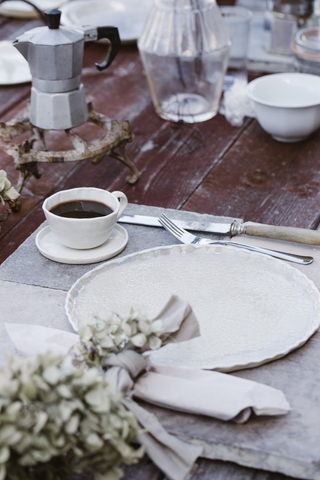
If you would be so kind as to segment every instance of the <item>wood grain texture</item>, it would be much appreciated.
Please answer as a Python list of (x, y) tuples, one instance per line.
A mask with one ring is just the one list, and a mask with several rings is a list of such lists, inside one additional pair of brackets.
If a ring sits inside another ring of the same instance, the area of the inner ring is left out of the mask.
[(227, 152), (221, 161), (208, 175), (197, 190), (186, 203), (183, 208), (190, 211), (194, 210), (217, 215), (233, 216), (256, 222), (277, 225), (292, 226), (315, 229), (319, 224), (320, 180), (320, 174), (318, 158), (318, 153), (320, 146), (320, 131), (316, 132), (313, 136), (302, 142), (287, 144), (278, 142), (265, 133), (255, 119)]
[(230, 462), (212, 461), (205, 459), (199, 459), (198, 464), (198, 468), (192, 477), (192, 480), (290, 480), (290, 477), (277, 473), (253, 469), (236, 465)]
[[(197, 462), (197, 468), (189, 480), (293, 480), (293, 477), (288, 477), (282, 474), (253, 469), (237, 465), (230, 462), (212, 461), (200, 457)], [(163, 475), (151, 462), (146, 456), (135, 466), (125, 467), (124, 469), (125, 475), (123, 480), (163, 480)], [(164, 480), (168, 480), (166, 476)], [(80, 479), (83, 480), (90, 480), (88, 479)]]
[[(186, 124), (179, 125), (164, 121), (155, 114), (138, 50), (135, 45), (123, 46), (110, 69), (99, 73), (93, 65), (105, 56), (106, 46), (94, 43), (87, 43), (84, 54), (83, 77), (87, 100), (92, 102), (95, 110), (118, 120), (129, 119), (134, 139), (126, 148), (128, 155), (143, 174), (136, 185), (129, 185), (124, 178), (131, 172), (126, 166), (111, 157), (105, 156), (99, 165), (93, 165), (90, 160), (65, 164), (40, 164), (39, 169), (42, 175), (40, 181), (32, 178), (27, 184), (21, 196), (22, 210), (17, 214), (12, 214), (2, 225), (0, 236), (0, 263), (11, 252), (44, 220), (40, 206), (44, 198), (56, 190), (81, 186), (92, 186), (125, 192), (131, 203), (160, 206), (241, 218), (266, 224), (283, 225), (316, 229), (320, 220), (318, 208), (320, 198), (318, 156), (320, 144), (320, 135), (317, 131), (311, 138), (303, 142), (291, 144), (282, 144), (274, 140), (260, 128), (257, 122), (247, 118), (242, 128), (233, 127), (220, 115), (206, 122), (192, 125)], [(8, 120), (24, 109), (30, 90), (30, 85), (0, 87), (0, 120)], [(0, 39), (13, 38), (27, 29), (42, 24), (38, 19), (30, 22), (1, 18)], [(45, 132), (48, 148), (54, 150), (71, 148), (63, 132)], [(75, 130), (90, 142), (101, 137), (102, 131), (96, 127), (86, 124)], [(0, 152), (0, 167), (6, 170), (13, 184), (17, 181), (17, 173), (11, 158)], [(21, 142), (25, 137), (16, 140)]]
[[(45, 198), (55, 191), (67, 187), (63, 183), (67, 182), (72, 172), (77, 172), (80, 166), (80, 162), (65, 164), (39, 164), (40, 180), (33, 178), (26, 185), (19, 200), (22, 205), (20, 212), (12, 214), (1, 226), (0, 239), (0, 263), (12, 253), (44, 219), (41, 208), (37, 208)], [(87, 92), (95, 91), (99, 82), (99, 87), (103, 94), (101, 98), (94, 99), (94, 95), (89, 94), (87, 100), (102, 106), (99, 111), (107, 113), (109, 102), (105, 99), (110, 97), (113, 101), (115, 115), (119, 115), (119, 119), (125, 118), (130, 110), (135, 108), (135, 102), (145, 95), (144, 90), (138, 95), (140, 88), (133, 71), (135, 69), (141, 73), (141, 66), (132, 61), (131, 53), (134, 59), (138, 54), (136, 48), (128, 47), (125, 51), (120, 53), (114, 64), (116, 73), (99, 75), (94, 65), (94, 61), (99, 61), (105, 52), (106, 48), (96, 44), (87, 48), (85, 54), (83, 80), (86, 84)], [(1, 107), (0, 112), (1, 120), (7, 121), (16, 116), (24, 110), (30, 91), (30, 85), (23, 86), (18, 85), (10, 87), (0, 87), (0, 93)], [(65, 132), (46, 132), (46, 139), (48, 148), (53, 150), (68, 149), (72, 147), (64, 133)], [(0, 151), (0, 169), (5, 169), (11, 182), (16, 184), (18, 176), (12, 158)], [(88, 124), (75, 130), (89, 141), (103, 135), (103, 131)], [(104, 162), (100, 165), (94, 167), (88, 160), (89, 169), (92, 168), (93, 176), (97, 177), (97, 186), (99, 186), (99, 179), (108, 177), (109, 165)], [(126, 76), (131, 79), (131, 104), (124, 99), (119, 103), (124, 84), (118, 80)], [(80, 171), (74, 182), (75, 186), (79, 186), (84, 179), (86, 185), (95, 185), (91, 175), (85, 181), (87, 173)], [(104, 82), (110, 82), (111, 77), (113, 84), (118, 85), (118, 93), (104, 87)], [(126, 175), (129, 170), (121, 165), (120, 175)], [(27, 134), (14, 139), (19, 142), (27, 138)], [(118, 163), (116, 160), (109, 158), (114, 165)]]
[(243, 225), (245, 227), (245, 231), (246, 235), (268, 238), (292, 242), (305, 244), (312, 245), (320, 245), (320, 232), (312, 230), (292, 227), (285, 227), (265, 225), (251, 222), (248, 222)]
[(124, 474), (123, 480), (163, 480), (164, 476), (162, 472), (154, 465), (146, 454), (137, 465), (127, 466), (129, 467), (123, 466)]
[[(94, 66), (105, 54), (105, 45), (88, 44), (84, 56), (83, 81), (85, 87), (87, 101), (91, 101), (95, 110), (120, 121), (126, 119), (130, 121), (134, 139), (126, 148), (128, 155), (142, 173), (141, 180), (134, 186), (128, 184), (124, 178), (131, 172), (124, 164), (106, 155), (100, 164), (94, 165), (88, 160), (66, 164), (39, 164), (40, 179), (31, 178), (23, 190), (20, 200), (22, 205), (21, 211), (17, 214), (12, 214), (2, 225), (0, 236), (0, 262), (4, 261), (36, 227), (42, 223), (43, 215), (39, 204), (54, 191), (81, 186), (93, 186), (106, 189), (124, 191), (131, 203), (180, 208), (198, 187), (206, 176), (219, 161), (245, 128), (231, 127), (221, 115), (203, 124), (177, 126), (161, 119), (155, 114), (139, 55), (136, 46), (123, 47), (111, 68), (99, 73)], [(4, 88), (2, 93), (6, 102), (0, 118), (6, 121), (16, 116), (25, 108), (31, 85)], [(46, 141), (49, 150), (58, 150), (71, 148), (63, 131), (46, 131)], [(0, 151), (0, 168), (4, 168), (13, 184), (17, 181), (18, 174), (11, 158)], [(86, 124), (74, 130), (90, 142), (103, 135), (103, 131), (97, 127)], [(25, 139), (27, 135), (15, 139), (19, 142)]]

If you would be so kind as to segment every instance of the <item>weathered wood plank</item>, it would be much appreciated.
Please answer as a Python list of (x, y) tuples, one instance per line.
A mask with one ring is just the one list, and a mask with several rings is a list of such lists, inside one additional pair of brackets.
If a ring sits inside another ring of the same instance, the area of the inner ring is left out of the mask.
[[(87, 44), (84, 56), (83, 80), (88, 101), (92, 101), (95, 110), (118, 120), (129, 119), (132, 126), (133, 136), (133, 143), (127, 146), (127, 153), (142, 172), (142, 178), (136, 186), (129, 186), (124, 179), (130, 172), (128, 168), (115, 159), (106, 156), (100, 165), (95, 166), (89, 161), (65, 165), (61, 164), (40, 164), (39, 171), (43, 174), (40, 180), (30, 179), (21, 196), (22, 209), (19, 214), (12, 214), (2, 226), (1, 238), (5, 238), (6, 246), (0, 246), (2, 261), (9, 252), (31, 233), (31, 229), (39, 225), (43, 219), (41, 210), (36, 207), (54, 190), (85, 185), (90, 185), (113, 190), (120, 189), (125, 191), (131, 202), (179, 207), (185, 202), (229, 144), (233, 142), (240, 130), (233, 128), (219, 117), (202, 125), (186, 125), (176, 129), (169, 123), (162, 120), (155, 114), (151, 101), (148, 87), (136, 46), (126, 46), (121, 49), (111, 68), (101, 73), (97, 72), (94, 63), (101, 61), (106, 52), (106, 46), (98, 44)], [(1, 109), (0, 113), (2, 121), (10, 119), (23, 109), (29, 96), (30, 85), (0, 88)], [(11, 20), (4, 22), (0, 38), (14, 38), (20, 33), (42, 23), (37, 20), (29, 22)], [(46, 137), (48, 149), (58, 150), (71, 147), (62, 132), (47, 132)], [(18, 175), (10, 158), (1, 152), (0, 157), (0, 168), (5, 168), (12, 183), (16, 183)], [(90, 142), (103, 132), (85, 124), (76, 130)], [(19, 223), (28, 216), (29, 212), (33, 213), (21, 228)], [(211, 139), (212, 131), (216, 138), (213, 152)], [(12, 231), (10, 242), (7, 238)], [(16, 140), (21, 141), (25, 136)]]
[(127, 466), (122, 467), (124, 471), (124, 475), (123, 480), (162, 480), (164, 477), (163, 473), (155, 466), (149, 458), (145, 455), (141, 461), (137, 465)]
[[(164, 477), (160, 470), (153, 464), (147, 456), (144, 456), (138, 464), (130, 466), (120, 466), (124, 473), (123, 480), (162, 480)], [(94, 480), (92, 475), (85, 473), (87, 474), (81, 474), (76, 476), (74, 480)]]
[[(30, 235), (45, 219), (40, 203), (34, 209), (26, 213), (26, 215), (19, 221), (14, 218), (16, 214), (12, 214), (7, 221), (0, 224), (3, 235), (0, 240), (0, 264), (5, 261)], [(11, 229), (7, 227), (7, 222), (13, 218), (14, 220), (14, 224)]]
[[(85, 51), (83, 77), (88, 101), (92, 101), (95, 110), (120, 120), (129, 118), (133, 133), (133, 142), (127, 146), (127, 153), (143, 174), (135, 186), (128, 185), (124, 178), (130, 173), (129, 169), (118, 161), (106, 156), (99, 165), (92, 165), (90, 161), (71, 164), (43, 164), (39, 166), (42, 176), (41, 180), (30, 179), (21, 196), (23, 207), (19, 214), (12, 215), (2, 226), (1, 238), (7, 238), (11, 231), (15, 233), (10, 240), (11, 249), (0, 247), (1, 252), (9, 251), (31, 232), (43, 219), (41, 210), (36, 207), (54, 190), (84, 185), (124, 191), (131, 202), (239, 217), (251, 220), (277, 224), (287, 224), (315, 228), (318, 222), (317, 203), (319, 199), (317, 155), (320, 139), (319, 134), (300, 144), (279, 144), (262, 131), (258, 124), (249, 120), (242, 129), (231, 127), (221, 115), (201, 124), (177, 126), (162, 120), (155, 114), (136, 46), (123, 47), (111, 68), (99, 74), (93, 64), (102, 60), (105, 53), (105, 45), (89, 44)], [(30, 85), (0, 88), (0, 114), (3, 120), (10, 118), (25, 105), (30, 89)], [(1, 32), (2, 36), (13, 36), (35, 25), (33, 21), (26, 25), (20, 21), (6, 21)], [(65, 148), (68, 143), (62, 132), (49, 132), (47, 136), (48, 148), (57, 150)], [(5, 168), (14, 184), (18, 176), (12, 161), (7, 155), (0, 154), (0, 168)], [(87, 125), (76, 130), (90, 141), (97, 137), (97, 129)], [(34, 212), (22, 229), (17, 227), (29, 212)]]
[[(245, 467), (229, 462), (217, 461), (213, 461), (203, 458), (199, 458), (197, 462), (197, 468), (193, 475), (190, 478), (190, 480), (294, 480), (293, 478), (279, 473), (262, 471)], [(163, 479), (163, 475), (159, 469), (145, 456), (140, 463), (134, 466), (125, 467), (124, 470), (125, 473), (124, 480), (159, 480)], [(168, 480), (167, 476), (164, 480)]]
[[(184, 125), (180, 127), (160, 120), (160, 128), (156, 131), (148, 133), (147, 137), (142, 137), (144, 141), (131, 147), (136, 149), (136, 155), (131, 155), (134, 159), (135, 163), (142, 173), (142, 177), (132, 190), (125, 183), (123, 177), (112, 184), (112, 188), (122, 190), (128, 195), (130, 202), (173, 208), (180, 208), (200, 184), (240, 133), (241, 129), (232, 127), (222, 116), (218, 115), (211, 120), (197, 125)], [(159, 122), (151, 106), (132, 123), (133, 131), (136, 124), (147, 126), (148, 121)], [(127, 152), (132, 152), (130, 144)]]
[(27, 99), (29, 96), (30, 87), (29, 84), (22, 84), (24, 85), (6, 86), (0, 86), (0, 120), (4, 122), (4, 116), (9, 113), (9, 119), (13, 117), (10, 113), (12, 108), (13, 108), (20, 102)]
[(308, 228), (316, 228), (319, 222), (320, 186), (319, 150), (320, 146), (320, 131), (316, 133), (306, 141), (290, 144), (277, 142), (264, 132), (256, 121), (252, 123), (225, 155), (218, 165), (211, 171), (183, 208), (187, 210), (213, 214), (240, 217), (247, 220), (278, 225), (284, 225)]
[[(296, 480), (292, 477), (290, 477), (277, 473), (263, 471), (240, 466), (230, 462), (212, 461), (202, 458), (197, 460), (197, 468), (196, 470), (189, 480)], [(162, 480), (164, 477), (160, 470), (145, 456), (138, 465), (123, 467), (124, 475), (123, 480)], [(92, 480), (92, 478), (87, 475), (80, 475), (75, 478), (75, 480)], [(164, 480), (169, 480), (167, 476)]]
[(125, 179), (130, 172), (128, 168), (124, 166), (119, 162), (106, 157), (99, 166), (91, 166), (88, 162), (82, 164), (76, 174), (68, 179), (64, 186), (70, 188), (79, 184), (83, 185), (88, 184), (112, 190), (120, 190), (126, 193), (131, 203), (160, 206), (171, 208), (180, 208), (203, 180), (215, 164), (237, 137), (242, 130), (229, 125), (220, 115), (205, 123), (196, 125), (184, 125), (178, 129), (170, 123), (165, 122), (156, 115), (150, 102), (143, 110), (131, 123), (132, 130), (134, 135), (133, 142), (127, 146), (127, 153), (142, 174), (139, 182), (135, 185), (128, 185)]
[[(140, 102), (142, 97), (146, 95), (145, 90), (139, 86), (141, 82), (137, 81), (137, 75), (141, 75), (141, 66), (136, 66), (134, 60), (138, 54), (136, 48), (129, 47), (122, 50), (114, 63), (115, 68), (114, 72), (98, 74), (94, 65), (94, 61), (100, 61), (106, 51), (106, 46), (93, 44), (85, 51), (83, 80), (89, 92), (88, 101), (97, 99), (97, 110), (109, 114), (108, 105), (115, 105), (114, 112), (120, 119), (126, 116), (130, 109), (135, 109), (135, 102)], [(66, 164), (39, 164), (39, 171), (42, 175), (41, 179), (31, 178), (23, 190), (20, 200), (22, 204), (21, 211), (17, 214), (12, 214), (2, 225), (0, 239), (4, 239), (0, 246), (0, 261), (2, 261), (18, 247), (43, 220), (42, 209), (36, 208), (44, 198), (56, 190), (67, 187), (61, 183), (80, 168), (80, 161)], [(4, 88), (3, 99), (7, 101), (7, 114), (5, 115), (5, 109), (0, 112), (1, 120), (7, 121), (15, 116), (25, 108), (30, 89), (30, 85), (23, 87), (19, 86), (11, 87), (15, 92), (15, 100), (10, 95), (10, 89)], [(63, 132), (46, 132), (47, 148), (54, 150), (73, 148)], [(15, 168), (12, 158), (0, 151), (0, 168), (6, 170), (9, 178), (14, 185), (17, 181), (18, 173)], [(89, 141), (104, 134), (102, 130), (88, 125), (75, 129)], [(94, 167), (88, 160), (87, 163), (97, 178), (106, 176), (105, 171), (101, 168), (103, 164)], [(110, 93), (104, 85), (106, 81), (110, 83), (110, 77), (114, 84), (118, 85), (118, 94), (114, 90)], [(126, 84), (122, 82), (130, 84), (129, 94), (129, 101), (121, 94)], [(74, 183), (75, 187), (80, 184), (79, 179), (86, 180), (86, 173), (80, 172)], [(86, 185), (96, 185), (89, 176)], [(21, 142), (27, 135), (15, 138), (17, 142)], [(31, 217), (21, 225), (22, 220), (26, 218), (31, 211)], [(114, 159), (109, 159), (115, 166), (118, 162)], [(126, 167), (123, 174), (121, 170), (117, 175), (126, 175)], [(127, 76), (129, 78), (128, 82), (123, 78)], [(103, 92), (99, 99), (99, 91)], [(94, 94), (89, 94), (92, 89)], [(103, 109), (99, 109), (100, 103)]]
[(230, 462), (212, 461), (205, 459), (199, 459), (198, 464), (198, 468), (192, 477), (192, 480), (289, 480), (293, 478), (277, 473), (253, 469), (237, 465)]

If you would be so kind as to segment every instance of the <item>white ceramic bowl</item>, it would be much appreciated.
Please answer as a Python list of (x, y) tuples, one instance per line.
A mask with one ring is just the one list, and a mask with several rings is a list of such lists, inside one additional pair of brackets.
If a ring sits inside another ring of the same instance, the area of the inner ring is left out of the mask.
[(247, 92), (254, 105), (256, 117), (262, 128), (267, 132), (275, 139), (282, 142), (294, 142), (303, 140), (320, 127), (320, 77), (315, 75), (300, 73), (281, 73), (263, 76), (250, 82), (247, 87)]

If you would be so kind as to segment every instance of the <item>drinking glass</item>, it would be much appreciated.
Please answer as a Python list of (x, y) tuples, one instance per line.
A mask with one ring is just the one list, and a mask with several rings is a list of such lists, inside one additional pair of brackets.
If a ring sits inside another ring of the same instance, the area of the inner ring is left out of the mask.
[(224, 79), (223, 90), (228, 90), (234, 83), (237, 78), (247, 83), (247, 55), (250, 27), (252, 16), (252, 11), (246, 8), (237, 6), (224, 6), (219, 8), (225, 23), (229, 31), (232, 41), (227, 71)]
[(141, 36), (138, 41), (138, 46), (146, 74), (152, 98), (156, 112), (161, 118), (175, 122), (193, 123), (208, 120), (217, 114), (219, 107), (224, 75), (226, 71), (231, 43), (231, 39), (215, 0), (154, 0), (154, 4)]

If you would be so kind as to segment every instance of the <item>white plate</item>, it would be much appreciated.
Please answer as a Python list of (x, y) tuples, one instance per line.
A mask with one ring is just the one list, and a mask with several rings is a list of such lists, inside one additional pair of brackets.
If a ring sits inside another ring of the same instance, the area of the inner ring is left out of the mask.
[(85, 264), (101, 262), (113, 257), (120, 253), (125, 247), (128, 241), (128, 233), (121, 225), (116, 224), (108, 240), (102, 245), (93, 249), (82, 250), (72, 249), (61, 244), (53, 235), (49, 226), (44, 227), (36, 236), (36, 245), (42, 255), (49, 259), (60, 263), (73, 264)]
[[(18, 18), (26, 18), (24, 19), (38, 18), (38, 14), (36, 10), (32, 7), (26, 3), (21, 1), (8, 1), (2, 3), (0, 7), (0, 14), (11, 17)], [(35, 5), (37, 7), (42, 11), (58, 8), (67, 1), (65, 0), (31, 0)]]
[(77, 281), (68, 293), (66, 304), (67, 316), (74, 329), (78, 329), (85, 317), (110, 308), (122, 315), (128, 313), (131, 306), (142, 309), (152, 318), (159, 312), (172, 293), (191, 303), (200, 325), (202, 336), (183, 343), (169, 345), (151, 354), (151, 360), (154, 364), (198, 367), (228, 371), (255, 366), (280, 357), (300, 346), (320, 327), (320, 294), (311, 280), (289, 264), (264, 255), (230, 247), (197, 247), (180, 245), (168, 247), (160, 247), (113, 260), (89, 272)]
[(28, 63), (18, 50), (13, 46), (11, 41), (0, 41), (0, 85), (7, 85), (25, 83), (31, 81), (31, 75)]
[(114, 26), (118, 27), (120, 36), (122, 42), (133, 42), (137, 40), (142, 32), (147, 17), (154, 0), (75, 0), (65, 5), (60, 9), (62, 12), (61, 23), (64, 25), (81, 25), (88, 24), (94, 26)]

